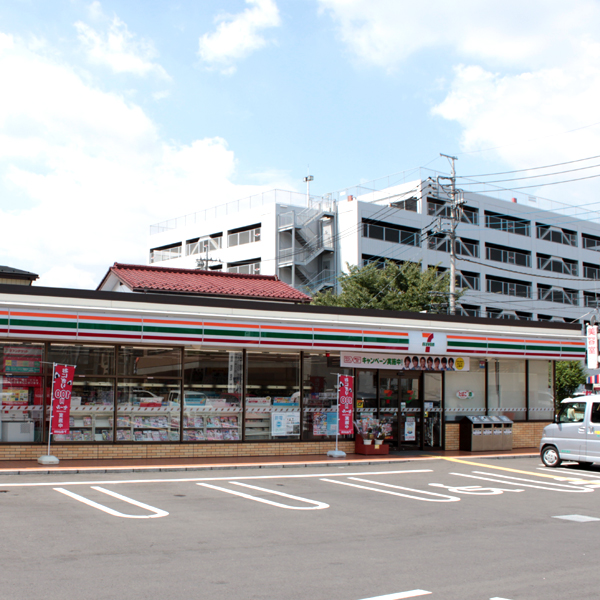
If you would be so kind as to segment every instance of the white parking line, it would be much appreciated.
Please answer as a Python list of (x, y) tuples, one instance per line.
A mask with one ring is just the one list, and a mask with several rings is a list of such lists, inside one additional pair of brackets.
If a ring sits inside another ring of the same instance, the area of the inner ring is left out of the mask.
[(249, 488), (275, 495), (284, 497), (313, 505), (308, 507), (302, 507), (292, 506), (261, 498), (233, 490), (205, 483), (197, 483), (197, 485), (221, 491), (230, 494), (263, 503), (282, 508), (293, 510), (316, 510), (329, 508), (328, 504), (300, 497), (247, 484), (240, 482), (231, 481), (232, 484)]
[(88, 499), (63, 488), (54, 488), (54, 490), (90, 506), (99, 510), (118, 517), (126, 518), (139, 519), (160, 518), (168, 515), (169, 513), (160, 509), (151, 506), (98, 486), (92, 486), (93, 489), (149, 511), (155, 514), (150, 515), (131, 515), (125, 514)]
[(352, 487), (362, 489), (369, 490), (381, 493), (408, 498), (428, 502), (451, 502), (460, 501), (460, 498), (452, 496), (397, 486), (394, 485), (351, 477), (350, 479), (387, 487), (403, 490), (436, 497), (441, 499), (425, 498), (391, 491), (378, 488), (370, 487), (332, 479), (322, 478), (321, 481), (329, 482)]
[(71, 485), (127, 484), (160, 483), (170, 483), (216, 481), (251, 480), (280, 479), (320, 478), (325, 475), (332, 477), (344, 477), (354, 475), (372, 475), (405, 474), (424, 473), (433, 472), (433, 469), (414, 469), (412, 470), (402, 470), (352, 473), (327, 473), (283, 475), (241, 476), (217, 477), (183, 478), (139, 479), (119, 480), (89, 481), (44, 482), (8, 483), (0, 483), (0, 487), (47, 487)]
[(555, 516), (551, 518), (573, 521), (578, 522), (585, 522), (600, 521), (600, 518), (586, 516), (584, 515), (564, 515), (560, 516)]
[(363, 599), (364, 600), (399, 600), (421, 596), (428, 595), (432, 593), (432, 592), (417, 589), (409, 591), (392, 594), (385, 595)]
[[(472, 473), (481, 473), (492, 477), (483, 477), (475, 475), (459, 473), (449, 473), (452, 475), (480, 480), (489, 481), (496, 483), (500, 483), (504, 485), (513, 485), (523, 487), (539, 489), (551, 491), (570, 493), (581, 493), (592, 492), (595, 490), (588, 488), (579, 487), (572, 485), (553, 483), (549, 483), (546, 485), (534, 485), (523, 482), (542, 483), (532, 480), (501, 475), (494, 473), (488, 473), (475, 471)], [(514, 480), (516, 481), (509, 481), (509, 479)]]

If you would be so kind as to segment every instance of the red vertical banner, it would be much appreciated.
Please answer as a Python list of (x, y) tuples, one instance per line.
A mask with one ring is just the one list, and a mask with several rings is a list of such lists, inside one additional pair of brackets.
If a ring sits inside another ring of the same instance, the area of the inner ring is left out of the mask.
[(339, 434), (342, 435), (353, 434), (353, 391), (354, 377), (350, 376), (340, 375), (339, 379), (338, 402), (338, 407), (339, 417), (338, 421), (339, 425)]
[(51, 434), (68, 434), (70, 430), (70, 417), (71, 399), (73, 380), (75, 367), (68, 365), (54, 365), (52, 388), (52, 421)]

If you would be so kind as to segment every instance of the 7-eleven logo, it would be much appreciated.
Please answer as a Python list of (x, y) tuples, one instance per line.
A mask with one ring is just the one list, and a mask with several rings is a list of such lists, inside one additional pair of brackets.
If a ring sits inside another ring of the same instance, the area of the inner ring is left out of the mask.
[(435, 342), (433, 341), (434, 335), (434, 333), (422, 333), (422, 337), (424, 338), (422, 344), (425, 348), (426, 353), (430, 352), (430, 349), (435, 346)]

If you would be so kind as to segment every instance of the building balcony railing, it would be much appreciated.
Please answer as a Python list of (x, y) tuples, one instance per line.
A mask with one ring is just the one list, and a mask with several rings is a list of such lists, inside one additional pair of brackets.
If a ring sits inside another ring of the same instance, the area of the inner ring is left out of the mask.
[(149, 260), (150, 264), (161, 262), (178, 258), (182, 257), (182, 249), (180, 245), (179, 247), (160, 250), (151, 250)]

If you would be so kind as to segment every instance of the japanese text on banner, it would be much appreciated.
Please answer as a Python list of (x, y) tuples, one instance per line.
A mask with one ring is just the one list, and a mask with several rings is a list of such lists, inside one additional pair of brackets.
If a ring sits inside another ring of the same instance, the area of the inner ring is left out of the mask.
[(352, 376), (340, 375), (339, 382), (338, 398), (339, 424), (339, 434), (342, 435), (353, 434), (353, 391), (354, 377)]
[(54, 365), (52, 388), (52, 421), (51, 434), (68, 434), (70, 430), (70, 417), (71, 399), (73, 380), (75, 367), (68, 365)]

